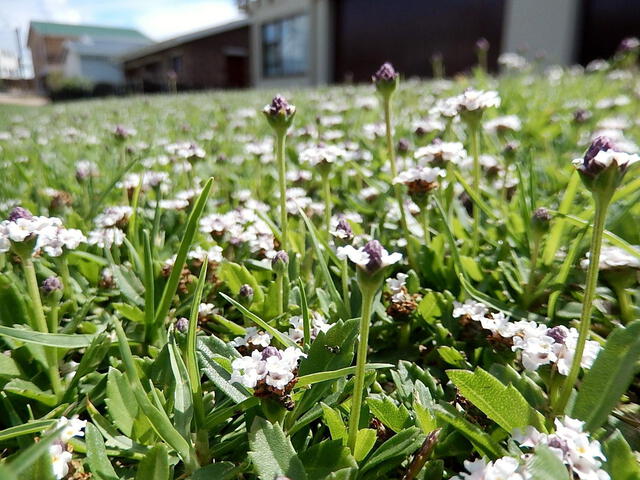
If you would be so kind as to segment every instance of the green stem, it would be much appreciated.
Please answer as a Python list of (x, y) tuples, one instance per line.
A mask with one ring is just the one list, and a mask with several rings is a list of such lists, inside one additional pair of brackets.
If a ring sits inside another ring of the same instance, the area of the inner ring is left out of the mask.
[(288, 229), (287, 220), (286, 197), (286, 161), (284, 153), (285, 149), (286, 132), (278, 132), (276, 135), (276, 159), (278, 166), (278, 174), (280, 198), (280, 215), (281, 241), (280, 250), (288, 250)]
[(359, 329), (359, 339), (356, 362), (355, 383), (353, 393), (349, 421), (348, 443), (352, 453), (355, 451), (356, 442), (364, 391), (366, 360), (367, 362), (368, 340), (373, 299), (375, 294), (375, 289), (371, 288), (365, 288), (362, 292), (362, 310)]
[(351, 306), (349, 286), (349, 282), (350, 278), (349, 273), (348, 259), (346, 258), (342, 260), (341, 271), (342, 288), (343, 300), (348, 318), (351, 318)]
[[(469, 124), (469, 128), (471, 139), (471, 148), (473, 160), (473, 187), (477, 194), (480, 195), (480, 188), (481, 170), (479, 158), (478, 133), (478, 126), (474, 124)], [(480, 238), (479, 232), (480, 220), (480, 208), (475, 201), (473, 204), (473, 254), (476, 255), (478, 250)]]
[(330, 239), (331, 214), (332, 207), (330, 185), (329, 177), (328, 173), (322, 175), (323, 188), (323, 192), (325, 207), (324, 215), (325, 219), (326, 235), (327, 243)]
[[(392, 180), (396, 178), (398, 174), (397, 169), (394, 144), (393, 143), (393, 137), (391, 115), (391, 95), (384, 96), (384, 109), (386, 133), (387, 151), (390, 162)], [(409, 238), (409, 231), (408, 229), (401, 188), (399, 184), (395, 184), (394, 187), (394, 192), (399, 206), (401, 225), (406, 239)]]
[(566, 379), (559, 397), (554, 409), (555, 412), (559, 414), (563, 412), (567, 404), (573, 388), (577, 380), (580, 370), (580, 366), (585, 345), (590, 332), (590, 325), (592, 308), (598, 279), (600, 254), (607, 210), (610, 199), (600, 199), (596, 196), (595, 203), (595, 217), (594, 221), (586, 282), (586, 285), (579, 328), (579, 335), (570, 371)]
[(63, 288), (63, 295), (66, 300), (72, 299), (75, 303), (75, 299), (72, 294), (71, 281), (66, 253), (66, 252), (61, 256), (60, 266)]
[(624, 325), (634, 320), (634, 313), (632, 304), (629, 297), (629, 294), (626, 289), (622, 286), (614, 286), (614, 290), (617, 298), (621, 318)]
[[(38, 286), (36, 274), (33, 262), (31, 258), (27, 257), (22, 259), (26, 282), (29, 295), (31, 300), (35, 321), (34, 326), (37, 331), (44, 333), (49, 333), (47, 323), (42, 304)], [(52, 347), (44, 347), (45, 354), (48, 366), (47, 371), (53, 391), (59, 399), (62, 395), (62, 386), (59, 374), (56, 349)]]
[(400, 328), (399, 335), (399, 344), (398, 344), (400, 351), (406, 351), (409, 345), (410, 336), (411, 332), (411, 322), (409, 318), (406, 322), (402, 323)]
[(429, 213), (426, 203), (422, 208), (421, 216), (422, 218), (422, 227), (423, 229), (425, 246), (428, 247), (430, 244), (430, 238), (429, 223), (430, 225), (429, 217)]
[(277, 289), (278, 309), (277, 311), (279, 316), (285, 311), (283, 306), (284, 302), (284, 275), (278, 272), (276, 280), (277, 284)]
[(532, 251), (531, 255), (529, 276), (522, 301), (522, 304), (526, 307), (531, 304), (531, 296), (533, 292), (534, 288), (534, 283), (539, 255), (540, 245), (540, 235), (534, 235)]

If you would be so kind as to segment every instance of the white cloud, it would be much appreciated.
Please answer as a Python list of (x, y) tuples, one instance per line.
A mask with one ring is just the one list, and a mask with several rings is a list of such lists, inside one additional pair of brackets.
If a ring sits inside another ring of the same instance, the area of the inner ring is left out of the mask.
[(240, 18), (240, 14), (234, 4), (229, 1), (210, 1), (197, 1), (183, 5), (175, 3), (157, 6), (139, 14), (134, 21), (135, 26), (151, 38), (155, 40), (160, 40), (221, 24)]

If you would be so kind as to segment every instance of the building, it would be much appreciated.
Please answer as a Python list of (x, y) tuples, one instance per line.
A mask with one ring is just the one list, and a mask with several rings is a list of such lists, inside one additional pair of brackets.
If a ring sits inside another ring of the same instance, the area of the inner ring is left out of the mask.
[(18, 57), (14, 53), (4, 50), (0, 49), (0, 80), (9, 79), (16, 79), (20, 78), (20, 67)]
[(124, 80), (117, 57), (127, 51), (153, 43), (150, 39), (135, 29), (81, 25), (77, 25), (31, 21), (27, 44), (31, 51), (36, 84), (39, 90), (47, 90), (47, 77), (53, 74), (57, 74), (69, 77), (81, 77), (92, 83), (108, 83), (114, 85), (122, 84)]
[(623, 37), (640, 36), (640, 10), (636, 0), (416, 0), (238, 0), (237, 4), (247, 15), (250, 23), (251, 55), (251, 79), (254, 86), (314, 85), (348, 81), (367, 81), (376, 67), (384, 61), (391, 61), (405, 76), (431, 76), (433, 55), (442, 56), (447, 75), (470, 69), (476, 62), (475, 41), (483, 36), (490, 42), (489, 66), (494, 69), (500, 52), (519, 52), (530, 58), (557, 64), (587, 63), (593, 59), (610, 57)]
[(127, 84), (133, 91), (152, 92), (176, 88), (182, 90), (217, 88), (240, 88), (249, 86), (249, 25), (247, 20), (239, 20), (223, 25), (210, 28), (144, 47), (123, 55), (120, 59), (123, 64)]

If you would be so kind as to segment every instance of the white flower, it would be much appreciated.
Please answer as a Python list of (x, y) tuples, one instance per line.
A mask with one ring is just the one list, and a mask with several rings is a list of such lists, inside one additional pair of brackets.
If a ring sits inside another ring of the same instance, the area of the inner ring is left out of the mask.
[(484, 123), (484, 128), (486, 131), (494, 133), (504, 131), (520, 131), (522, 127), (521, 121), (519, 117), (515, 115), (508, 115), (499, 117), (489, 120)]
[(439, 141), (417, 149), (414, 154), (414, 158), (427, 161), (427, 162), (442, 163), (450, 162), (459, 163), (467, 157), (467, 153), (463, 146), (463, 144), (459, 142), (443, 142)]
[(402, 255), (398, 252), (390, 254), (381, 245), (377, 240), (372, 240), (363, 247), (357, 249), (350, 245), (337, 248), (337, 255), (339, 259), (343, 259), (348, 258), (359, 267), (373, 274), (380, 269), (398, 262), (402, 259)]
[(416, 182), (424, 182), (433, 183), (437, 182), (439, 178), (445, 177), (445, 171), (439, 168), (422, 167), (420, 168), (411, 168), (402, 172), (392, 180), (394, 184), (404, 184)]
[(501, 102), (499, 95), (496, 91), (482, 91), (469, 88), (455, 98), (458, 113), (469, 111), (478, 111), (493, 107), (499, 107)]
[(77, 416), (70, 419), (62, 416), (58, 421), (53, 430), (63, 427), (59, 437), (62, 442), (66, 443), (72, 438), (77, 436), (82, 437), (84, 436), (84, 430), (88, 421), (80, 420)]
[(217, 312), (217, 310), (213, 304), (209, 303), (201, 303), (198, 308), (198, 314), (203, 317), (208, 317), (212, 315)]
[(54, 475), (58, 480), (64, 478), (69, 472), (69, 468), (68, 464), (72, 458), (72, 454), (66, 450), (62, 444), (58, 443), (55, 443), (49, 446), (49, 453), (51, 460)]
[(88, 244), (95, 245), (101, 248), (110, 248), (114, 245), (119, 246), (124, 242), (125, 235), (123, 231), (118, 228), (100, 228), (89, 232)]
[[(603, 246), (600, 254), (599, 269), (602, 270), (631, 269), (640, 269), (640, 258), (631, 254), (622, 248), (613, 246)], [(589, 266), (589, 252), (587, 252), (586, 258), (581, 261), (581, 267), (585, 269)]]
[(458, 476), (452, 477), (452, 480), (523, 480), (526, 478), (523, 465), (515, 458), (511, 457), (503, 457), (492, 462), (488, 462), (483, 459), (478, 459), (473, 462), (465, 461), (464, 465), (468, 473), (463, 472)]
[(300, 152), (299, 159), (300, 163), (306, 163), (314, 167), (321, 164), (334, 163), (339, 159), (343, 158), (348, 154), (345, 150), (336, 146), (330, 145), (328, 146), (315, 146), (307, 148)]
[(406, 284), (406, 280), (408, 277), (408, 275), (404, 273), (398, 273), (395, 278), (390, 278), (386, 279), (386, 285), (390, 290), (392, 294), (401, 293)]
[(259, 331), (256, 327), (248, 327), (245, 331), (245, 337), (237, 337), (229, 343), (234, 347), (247, 346), (253, 346), (266, 347), (270, 345), (271, 335), (263, 331)]
[(482, 321), (489, 312), (489, 310), (487, 306), (479, 302), (469, 299), (462, 303), (458, 302), (454, 302), (453, 317), (455, 318), (459, 318), (464, 316), (468, 316), (472, 319), (476, 321)]
[(284, 390), (295, 377), (294, 371), (297, 371), (299, 359), (306, 356), (300, 349), (293, 347), (289, 347), (284, 351), (276, 349), (275, 347), (266, 347), (263, 351), (254, 350), (251, 355), (235, 359), (232, 363), (233, 370), (230, 381), (241, 384), (249, 388), (255, 388), (260, 382), (280, 390)]

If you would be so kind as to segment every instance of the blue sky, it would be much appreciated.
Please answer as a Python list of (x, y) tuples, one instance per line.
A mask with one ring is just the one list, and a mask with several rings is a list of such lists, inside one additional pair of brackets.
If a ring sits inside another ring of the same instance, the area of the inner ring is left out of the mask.
[(137, 28), (156, 41), (229, 21), (239, 17), (234, 0), (0, 0), (0, 49), (16, 52), (15, 28), (20, 28), (25, 43), (30, 20), (44, 20), (68, 23), (81, 23), (130, 27)]

